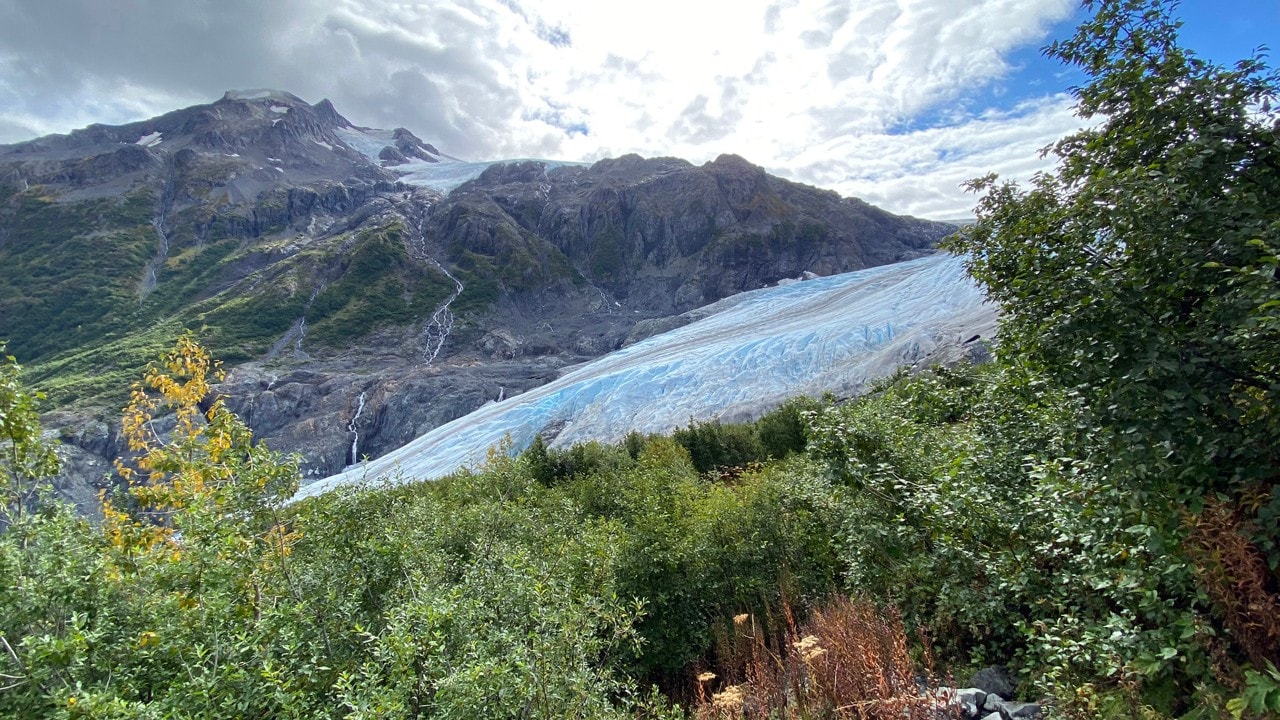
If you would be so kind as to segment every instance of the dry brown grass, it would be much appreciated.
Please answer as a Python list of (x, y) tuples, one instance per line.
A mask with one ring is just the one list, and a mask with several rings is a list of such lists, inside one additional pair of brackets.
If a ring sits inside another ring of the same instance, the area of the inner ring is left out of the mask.
[(1214, 499), (1207, 502), (1202, 514), (1186, 518), (1190, 531), (1187, 544), (1202, 586), (1211, 599), (1236, 645), (1244, 656), (1254, 667), (1263, 668), (1268, 661), (1280, 665), (1280, 598), (1268, 588), (1273, 580), (1262, 553), (1248, 538), (1251, 528), (1241, 508), (1236, 504)]
[(697, 693), (693, 713), (698, 719), (747, 718), (809, 719), (814, 718), (936, 718), (946, 706), (935, 693), (927, 639), (923, 639), (923, 668), (912, 658), (903, 621), (894, 609), (881, 609), (869, 602), (838, 598), (814, 612), (808, 621), (798, 628), (788, 609), (783, 607), (788, 626), (773, 643), (751, 615), (737, 615), (731, 627), (722, 628), (717, 637), (717, 668), (697, 674)]

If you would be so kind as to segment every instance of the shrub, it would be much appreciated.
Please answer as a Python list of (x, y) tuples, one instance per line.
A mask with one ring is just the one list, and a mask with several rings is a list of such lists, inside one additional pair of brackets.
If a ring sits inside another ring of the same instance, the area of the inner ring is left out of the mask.
[(752, 425), (724, 425), (717, 419), (704, 422), (691, 421), (687, 428), (677, 429), (673, 434), (673, 439), (687, 450), (694, 467), (700, 472), (705, 473), (719, 468), (738, 467), (764, 458), (764, 451)]

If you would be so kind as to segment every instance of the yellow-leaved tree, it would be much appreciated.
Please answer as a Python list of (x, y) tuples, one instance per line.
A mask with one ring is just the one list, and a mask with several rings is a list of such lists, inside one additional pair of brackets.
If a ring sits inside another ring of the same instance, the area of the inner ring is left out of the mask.
[[(122, 423), (130, 454), (116, 464), (125, 486), (103, 501), (103, 521), (96, 526), (56, 501), (17, 517), (0, 542), (0, 666), (0, 717), (270, 717), (305, 706), (315, 690), (277, 672), (280, 666), (314, 667), (317, 653), (294, 626), (304, 603), (288, 562), (296, 536), (282, 508), (299, 483), (298, 464), (254, 443), (251, 431), (214, 394), (212, 385), (222, 374), (205, 349), (188, 333), (150, 367), (132, 390)], [(22, 463), (14, 476), (32, 476), (31, 439), (39, 434), (29, 429), (13, 434), (22, 445), (10, 453)], [(20, 412), (27, 406), (10, 402)]]
[(115, 463), (127, 489), (120, 498), (104, 499), (104, 529), (125, 570), (135, 567), (140, 555), (151, 555), (177, 564), (176, 574), (184, 578), (191, 598), (197, 598), (209, 583), (220, 579), (234, 582), (246, 609), (258, 613), (264, 574), (287, 573), (287, 559), (293, 537), (279, 513), (284, 502), (297, 489), (299, 474), (296, 461), (272, 453), (263, 445), (253, 443), (251, 430), (212, 393), (211, 383), (223, 378), (220, 366), (190, 334), (184, 334), (169, 353), (148, 368), (141, 382), (134, 384), (122, 421), (130, 456)]

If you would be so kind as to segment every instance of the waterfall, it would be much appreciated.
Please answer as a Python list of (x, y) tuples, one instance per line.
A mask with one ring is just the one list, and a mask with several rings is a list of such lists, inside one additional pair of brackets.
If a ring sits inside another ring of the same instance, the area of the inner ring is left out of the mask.
[(366, 399), (366, 392), (361, 392), (358, 399), (358, 404), (356, 412), (354, 416), (348, 425), (348, 431), (352, 433), (351, 458), (349, 465), (354, 465), (359, 462), (358, 447), (359, 449), (359, 435), (357, 427), (357, 423), (362, 414), (365, 407)]

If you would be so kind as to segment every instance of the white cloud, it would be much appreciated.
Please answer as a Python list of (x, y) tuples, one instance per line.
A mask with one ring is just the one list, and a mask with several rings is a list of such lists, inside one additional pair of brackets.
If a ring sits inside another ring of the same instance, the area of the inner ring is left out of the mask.
[[(195, 102), (208, 102), (232, 87), (279, 87), (313, 101), (328, 96), (352, 121), (383, 127), (404, 125), (448, 152), (475, 158), (534, 156), (589, 160), (626, 153), (681, 156), (698, 163), (730, 151), (795, 179), (861, 195), (892, 210), (946, 216), (971, 203), (951, 180), (1036, 161), (1033, 153), (1070, 125), (1064, 100), (1056, 97), (1016, 111), (983, 118), (962, 101), (1009, 76), (1008, 55), (1015, 48), (1042, 43), (1050, 25), (1070, 16), (1073, 0), (652, 0), (647, 3), (585, 3), (574, 0), (470, 0), (425, 2), (290, 0), (268, 3), (233, 0), (207, 6), (144, 0), (106, 10), (96, 1), (0, 0), (0, 101), (0, 142), (19, 140), (32, 131), (65, 131), (87, 123), (132, 121)], [(926, 117), (933, 129), (894, 134)]]
[(1008, 112), (994, 112), (956, 124), (900, 134), (864, 134), (834, 141), (827, 161), (808, 166), (776, 168), (777, 172), (860, 198), (897, 212), (941, 219), (958, 219), (970, 215), (976, 199), (960, 190), (963, 182), (995, 171), (1004, 179), (1025, 181), (1052, 162), (1041, 158), (1041, 150), (1062, 136), (1080, 129), (1081, 121), (1072, 112), (1073, 99), (1060, 95), (1025, 103)]

